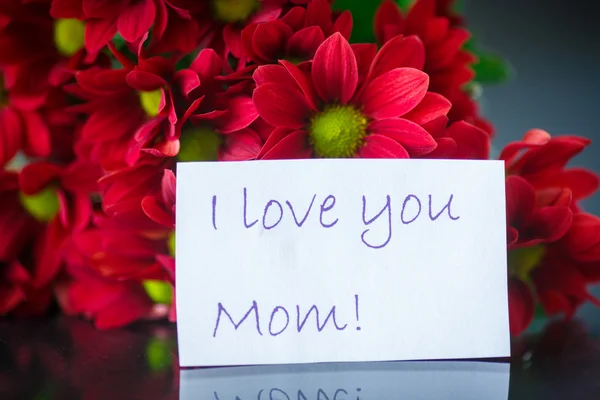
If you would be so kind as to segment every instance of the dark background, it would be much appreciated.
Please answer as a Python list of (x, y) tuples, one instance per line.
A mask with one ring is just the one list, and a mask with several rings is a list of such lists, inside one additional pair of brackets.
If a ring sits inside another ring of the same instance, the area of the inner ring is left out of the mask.
[[(585, 136), (592, 139), (592, 145), (571, 163), (600, 172), (600, 30), (598, 23), (600, 5), (596, 0), (467, 0), (465, 7), (469, 26), (474, 33), (479, 44), (504, 56), (510, 63), (513, 70), (509, 81), (500, 85), (483, 87), (483, 113), (496, 125), (497, 131), (493, 146), (495, 154), (508, 142), (520, 139), (527, 130), (533, 128), (542, 128), (554, 135), (569, 134)], [(596, 328), (600, 327), (600, 310), (588, 304), (580, 311)], [(596, 215), (600, 214), (600, 195), (596, 195), (584, 203), (585, 208)], [(600, 298), (600, 286), (593, 291)]]

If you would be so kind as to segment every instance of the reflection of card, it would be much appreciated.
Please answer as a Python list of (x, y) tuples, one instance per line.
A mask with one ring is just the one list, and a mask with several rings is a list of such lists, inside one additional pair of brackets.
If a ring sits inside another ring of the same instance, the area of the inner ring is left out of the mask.
[(180, 365), (199, 366), (426, 359), (503, 357), (510, 354), (509, 345), (506, 270), (506, 231), (503, 163), (489, 161), (401, 160), (301, 160), (227, 163), (186, 163), (177, 165), (177, 304)]
[(510, 365), (478, 362), (395, 362), (389, 363), (298, 365), (290, 366), (231, 367), (227, 368), (182, 370), (180, 378), (180, 400), (247, 400), (351, 400), (385, 399), (460, 400), (506, 400), (508, 397)]

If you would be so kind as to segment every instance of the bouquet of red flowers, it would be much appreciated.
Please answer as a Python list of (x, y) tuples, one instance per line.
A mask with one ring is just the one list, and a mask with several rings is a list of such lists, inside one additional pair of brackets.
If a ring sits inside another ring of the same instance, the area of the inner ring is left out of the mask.
[[(495, 128), (478, 113), (475, 69), (481, 66), (463, 19), (455, 11), (451, 0), (390, 1), (372, 2), (375, 15), (344, 9), (344, 3), (325, 0), (3, 0), (0, 4), (0, 288), (0, 315), (25, 316), (44, 314), (57, 306), (63, 313), (91, 318), (98, 328), (119, 327), (142, 319), (177, 318), (173, 296), (176, 161), (227, 161), (308, 158), (411, 158), (488, 159)], [(548, 315), (563, 314), (570, 318), (584, 301), (599, 302), (588, 293), (588, 284), (600, 281), (600, 218), (584, 212), (579, 203), (598, 189), (599, 177), (586, 169), (565, 167), (570, 159), (585, 149), (591, 141), (578, 136), (553, 136), (536, 128), (503, 149), (500, 155), (506, 166), (508, 275), (511, 332), (518, 335), (529, 326), (538, 305)]]

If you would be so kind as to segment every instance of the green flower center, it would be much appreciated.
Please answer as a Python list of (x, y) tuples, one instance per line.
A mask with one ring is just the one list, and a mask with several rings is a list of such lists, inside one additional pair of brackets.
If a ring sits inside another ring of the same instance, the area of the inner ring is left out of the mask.
[(19, 195), (20, 199), (22, 205), (29, 214), (40, 222), (48, 222), (56, 216), (59, 210), (60, 205), (58, 195), (55, 189), (50, 187), (47, 187), (33, 195), (25, 195), (22, 191)]
[(84, 37), (85, 27), (84, 23), (76, 19), (59, 19), (55, 21), (54, 30), (54, 39), (57, 50), (64, 56), (71, 56), (78, 52), (84, 45)]
[(171, 285), (166, 282), (157, 280), (144, 280), (142, 284), (148, 296), (152, 299), (154, 303), (170, 305), (172, 303), (173, 295), (173, 289)]
[(311, 142), (317, 155), (326, 158), (348, 158), (354, 156), (356, 152), (361, 146), (366, 135), (366, 130), (368, 123), (367, 119), (360, 110), (350, 105), (331, 105), (326, 107), (324, 111), (315, 115), (310, 123), (309, 131)]
[(168, 340), (163, 339), (156, 337), (151, 338), (146, 347), (146, 358), (147, 364), (151, 371), (159, 371), (171, 368), (172, 363), (171, 352), (171, 346)]
[(539, 265), (546, 252), (545, 246), (539, 245), (535, 245), (535, 246), (510, 250), (508, 254), (508, 266), (510, 273), (517, 277), (524, 282), (528, 282), (531, 271)]
[(178, 156), (178, 160), (183, 162), (194, 161), (217, 161), (218, 150), (222, 142), (221, 135), (207, 127), (203, 126), (198, 127), (192, 126), (182, 132), (180, 139), (180, 150)]
[(143, 109), (149, 117), (156, 117), (159, 113), (160, 109), (160, 105), (162, 97), (162, 92), (159, 88), (157, 90), (145, 92), (139, 92), (140, 102)]
[(259, 6), (259, 2), (256, 0), (213, 0), (213, 11), (216, 18), (221, 21), (227, 23), (244, 22)]
[(175, 251), (176, 239), (175, 232), (172, 232), (169, 236), (168, 238), (167, 245), (168, 250), (171, 257), (175, 257)]

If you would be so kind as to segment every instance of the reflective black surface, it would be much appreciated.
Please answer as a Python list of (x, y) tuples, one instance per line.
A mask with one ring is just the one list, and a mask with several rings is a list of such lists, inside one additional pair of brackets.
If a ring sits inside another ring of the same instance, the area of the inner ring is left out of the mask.
[(199, 369), (179, 371), (177, 367), (177, 354), (175, 326), (163, 324), (141, 324), (122, 330), (100, 331), (87, 322), (76, 319), (61, 317), (54, 319), (27, 321), (0, 321), (0, 400), (101, 399), (194, 399), (233, 400), (260, 399), (269, 400), (420, 399), (600, 399), (600, 340), (577, 321), (552, 323), (541, 335), (527, 337), (514, 343), (512, 360), (498, 360), (494, 362), (456, 361), (337, 364)]

